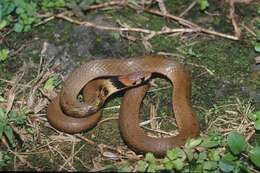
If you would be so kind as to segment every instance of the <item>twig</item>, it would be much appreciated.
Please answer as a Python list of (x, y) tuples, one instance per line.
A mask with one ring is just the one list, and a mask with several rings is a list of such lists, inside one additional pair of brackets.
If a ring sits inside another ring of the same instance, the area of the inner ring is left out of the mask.
[(26, 46), (26, 44), (23, 44), (23, 45), (19, 47), (19, 48), (15, 50), (10, 53), (10, 57), (13, 57), (20, 53)]
[(234, 1), (232, 0), (229, 1), (230, 6), (229, 13), (229, 17), (232, 23), (234, 29), (235, 35), (239, 38), (241, 36), (241, 32), (240, 28), (239, 28), (235, 18), (236, 18), (235, 11)]
[(94, 10), (102, 8), (105, 8), (111, 6), (119, 6), (126, 5), (127, 1), (128, 0), (115, 0), (113, 1), (102, 3), (95, 5), (90, 6), (82, 9), (85, 11)]
[(163, 14), (167, 14), (168, 12), (164, 3), (164, 0), (156, 0), (158, 3), (159, 8)]
[(110, 117), (105, 119), (104, 119), (98, 122), (97, 126), (100, 126), (102, 123), (113, 120), (118, 120), (118, 117)]
[(170, 136), (176, 135), (174, 133), (166, 132), (162, 130), (157, 129), (153, 129), (148, 127), (143, 126), (142, 128), (144, 128), (144, 129), (158, 133), (164, 134)]
[(247, 31), (252, 35), (255, 37), (256, 37), (256, 33), (251, 29), (248, 27), (243, 23), (242, 24), (241, 23), (242, 27), (246, 29), (246, 31)]
[(194, 0), (188, 7), (189, 8), (187, 8), (178, 16), (180, 17), (184, 16), (186, 14), (196, 5), (197, 1), (198, 0)]
[(62, 166), (61, 165), (59, 170), (60, 172), (63, 168), (64, 170), (64, 166), (65, 167), (67, 163), (71, 161), (72, 163), (71, 164), (73, 165), (73, 159), (82, 149), (83, 147), (84, 149), (85, 145), (83, 145), (74, 153), (73, 151), (73, 154), (66, 160)]
[[(2, 81), (8, 83), (12, 85), (16, 83), (13, 81), (8, 80), (1, 78), (0, 77), (0, 81)], [(21, 84), (18, 83), (17, 86), (31, 88), (32, 86), (31, 85)]]
[(115, 106), (106, 107), (102, 110), (108, 110), (119, 109), (120, 107), (120, 105), (117, 105)]
[(193, 63), (189, 63), (191, 62), (187, 63), (193, 66), (202, 68), (206, 70), (210, 75), (215, 76), (214, 72), (208, 69), (206, 66)]
[(95, 142), (91, 140), (86, 138), (79, 134), (75, 134), (75, 136), (82, 140), (91, 145), (96, 145), (96, 143)]
[[(57, 152), (65, 162), (66, 162), (66, 161), (68, 157), (65, 155), (67, 154), (65, 154), (54, 147), (53, 146), (49, 146), (51, 151), (52, 150), (53, 150)], [(71, 168), (69, 168), (75, 171), (76, 170), (70, 162), (68, 162), (68, 163)], [(65, 169), (64, 166), (63, 169)]]
[(122, 31), (135, 32), (139, 32), (149, 34), (160, 35), (165, 34), (169, 34), (179, 32), (185, 33), (188, 32), (195, 32), (199, 31), (197, 29), (185, 28), (169, 29), (171, 28), (163, 29), (160, 31), (151, 30), (147, 29), (139, 28), (121, 27), (113, 27), (98, 25), (94, 23), (87, 21), (81, 21), (74, 19), (71, 18), (62, 14), (59, 14), (54, 17), (59, 18), (68, 21), (68, 22), (83, 26), (87, 27), (91, 27), (102, 30), (117, 31)]
[[(168, 13), (167, 14), (163, 14), (162, 12), (156, 10), (148, 9), (143, 9), (144, 12), (146, 12), (156, 15), (164, 17), (175, 20), (176, 21), (182, 25), (187, 27), (192, 28), (196, 27), (198, 28), (199, 26), (189, 21), (177, 16), (172, 15)], [(142, 7), (135, 6), (137, 5), (129, 4), (128, 3), (128, 7), (135, 10), (138, 10)]]
[[(14, 103), (14, 100), (16, 95), (17, 85), (20, 81), (22, 78), (24, 74), (24, 70), (23, 72), (15, 77), (14, 82), (12, 85), (12, 88), (9, 90), (8, 95), (7, 103), (6, 114), (7, 115), (10, 111), (11, 110)], [(23, 66), (22, 68), (24, 68)]]
[[(211, 30), (201, 27), (198, 25), (194, 23), (184, 19), (180, 17), (169, 14), (163, 14), (162, 12), (155, 10), (148, 9), (144, 9), (144, 11), (152, 14), (168, 18), (176, 21), (180, 24), (187, 27), (191, 28), (195, 28), (199, 33), (199, 31), (204, 33), (221, 37), (233, 40), (238, 40), (240, 39), (236, 36), (232, 36), (232, 35), (225, 34), (212, 30)], [(128, 7), (133, 9), (138, 10), (139, 8), (135, 6), (131, 5), (128, 4)]]
[(149, 110), (150, 114), (149, 112), (150, 120), (150, 125), (152, 129), (155, 129), (156, 127), (156, 123), (155, 119), (157, 115), (156, 108), (154, 104), (150, 104), (150, 108), (149, 106), (150, 109)]
[(148, 93), (153, 92), (164, 90), (172, 88), (171, 84), (170, 86), (167, 86), (163, 87), (150, 90), (147, 91)]

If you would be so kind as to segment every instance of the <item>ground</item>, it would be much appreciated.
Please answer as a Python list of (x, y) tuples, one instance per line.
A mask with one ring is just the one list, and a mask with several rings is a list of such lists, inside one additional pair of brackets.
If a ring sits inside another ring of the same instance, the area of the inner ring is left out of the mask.
[[(259, 78), (253, 70), (254, 58), (260, 55), (254, 49), (254, 38), (247, 28), (255, 29), (257, 24), (257, 2), (245, 6), (238, 4), (236, 10), (243, 35), (238, 41), (202, 33), (191, 33), (167, 36), (163, 35), (153, 37), (150, 41), (151, 47), (147, 50), (140, 40), (132, 41), (121, 37), (119, 32), (99, 30), (94, 28), (79, 26), (60, 19), (55, 19), (26, 33), (12, 33), (6, 37), (3, 46), (16, 51), (7, 61), (0, 63), (0, 94), (2, 98), (6, 98), (15, 76), (23, 75), (19, 83), (21, 87), (15, 98), (15, 106), (20, 109), (26, 106), (34, 110), (27, 115), (27, 124), (20, 129), (22, 139), (18, 138), (13, 161), (5, 166), (2, 170), (42, 170), (46, 171), (61, 170), (65, 171), (72, 170), (94, 170), (113, 163), (123, 164), (122, 160), (118, 161), (118, 157), (124, 157), (118, 151), (128, 152), (126, 159), (133, 161), (136, 156), (126, 147), (119, 134), (117, 119), (122, 96), (115, 97), (106, 104), (103, 114), (102, 122), (96, 127), (75, 137), (55, 130), (48, 123), (46, 117), (48, 98), (60, 90), (61, 85), (57, 86), (53, 91), (46, 94), (38, 90), (44, 87), (45, 82), (41, 82), (42, 77), (58, 76), (59, 80), (64, 80), (71, 71), (84, 62), (93, 59), (99, 59), (112, 57), (125, 58), (150, 54), (164, 53), (184, 64), (190, 73), (192, 84), (192, 104), (201, 125), (201, 133), (207, 133), (218, 116), (238, 116), (240, 110), (244, 111), (243, 107), (250, 105), (252, 108), (259, 109)], [(164, 135), (174, 131), (171, 104), (171, 84), (163, 80), (155, 80), (152, 87), (146, 97), (142, 107), (142, 121), (147, 121), (153, 116), (159, 116), (159, 120), (151, 121), (156, 130), (151, 130), (150, 123), (144, 126), (150, 135), (162, 135), (158, 131), (166, 131)], [(118, 26), (118, 20), (132, 27), (144, 27), (148, 29), (158, 30), (165, 26), (174, 28), (179, 26), (176, 22), (161, 17), (124, 8), (119, 9), (99, 10), (88, 13), (84, 18), (98, 24), (109, 26)], [(223, 33), (232, 34), (233, 28), (228, 17), (228, 5), (217, 1), (212, 1), (206, 13), (201, 11), (197, 5), (183, 17), (203, 27), (216, 30)], [(190, 0), (174, 2), (167, 1), (166, 5), (171, 14), (178, 15), (189, 6)], [(253, 142), (260, 144), (256, 134)], [(2, 145), (0, 150), (6, 150), (6, 146)], [(139, 37), (138, 33), (130, 34), (135, 37)], [(22, 162), (19, 157), (23, 157), (27, 161)], [(47, 48), (42, 55), (43, 48)], [(87, 138), (93, 142), (86, 142)], [(150, 116), (147, 112), (152, 112)], [(33, 92), (34, 87), (37, 91)]]

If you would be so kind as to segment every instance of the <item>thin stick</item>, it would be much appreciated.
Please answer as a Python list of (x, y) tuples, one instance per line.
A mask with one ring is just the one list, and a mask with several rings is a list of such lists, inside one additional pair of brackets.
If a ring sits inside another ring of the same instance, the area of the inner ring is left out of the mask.
[(102, 119), (104, 120), (99, 121), (97, 125), (99, 126), (100, 125), (105, 122), (112, 120), (118, 120), (120, 118), (116, 117), (109, 117), (111, 118)]
[(90, 6), (82, 10), (86, 11), (93, 10), (94, 10), (102, 8), (104, 8), (112, 6), (121, 6), (126, 4), (127, 2), (127, 0), (117, 0), (113, 1), (102, 3), (95, 5)]
[(186, 14), (196, 5), (197, 1), (198, 0), (194, 0), (188, 7), (188, 8), (183, 11), (179, 16), (180, 17), (184, 16)]
[(79, 134), (75, 134), (75, 136), (82, 140), (91, 145), (96, 145), (96, 143), (95, 142), (91, 140), (86, 138)]
[[(201, 27), (198, 25), (194, 23), (184, 19), (180, 17), (169, 14), (163, 14), (162, 12), (155, 10), (148, 9), (144, 9), (143, 11), (156, 15), (168, 18), (176, 21), (182, 25), (185, 26), (192, 28), (196, 28), (198, 32), (199, 31), (212, 35), (218, 36), (220, 37), (227, 38), (233, 40), (239, 40), (239, 38), (235, 36), (225, 34), (211, 30)], [(137, 10), (140, 8), (128, 4), (128, 7), (133, 9)]]
[(121, 31), (136, 32), (140, 32), (148, 34), (160, 35), (165, 34), (169, 34), (179, 32), (185, 33), (186, 32), (194, 32), (198, 31), (197, 29), (187, 28), (183, 28), (171, 29), (169, 28), (164, 30), (158, 31), (146, 29), (140, 28), (121, 27), (113, 27), (98, 25), (94, 23), (87, 21), (82, 21), (76, 20), (64, 15), (63, 13), (57, 15), (54, 17), (59, 18), (68, 21), (68, 22), (83, 26), (96, 28), (96, 29), (114, 31)]
[(153, 129), (148, 127), (143, 126), (142, 128), (144, 128), (144, 129), (158, 133), (163, 134), (170, 136), (174, 136), (175, 134), (161, 130), (157, 129)]

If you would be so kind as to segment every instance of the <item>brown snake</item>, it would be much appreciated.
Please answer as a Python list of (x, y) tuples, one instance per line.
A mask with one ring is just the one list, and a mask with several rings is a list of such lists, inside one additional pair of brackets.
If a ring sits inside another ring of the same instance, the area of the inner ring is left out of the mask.
[[(130, 88), (125, 92), (120, 110), (119, 121), (120, 132), (127, 145), (133, 150), (139, 153), (153, 152), (157, 156), (163, 156), (168, 149), (178, 146), (183, 145), (188, 138), (197, 136), (199, 133), (199, 124), (193, 111), (190, 102), (190, 83), (188, 74), (181, 65), (170, 59), (163, 56), (154, 55), (140, 57), (127, 59), (113, 59), (93, 60), (82, 65), (73, 72), (71, 74), (64, 83), (60, 94), (49, 104), (47, 114), (48, 119), (51, 125), (60, 130), (69, 133), (77, 133), (92, 128), (97, 124), (101, 117), (101, 108), (106, 98), (113, 93), (126, 88)], [(179, 131), (178, 135), (167, 138), (155, 138), (147, 136), (143, 130), (139, 126), (139, 111), (142, 100), (148, 88), (148, 84), (138, 85), (144, 81), (147, 81), (151, 74), (159, 74), (169, 79), (173, 85), (172, 100), (172, 104), (177, 124)], [(115, 84), (119, 82), (122, 88), (115, 87), (112, 82), (107, 79), (101, 79), (101, 77), (112, 77), (119, 76), (118, 80)], [(84, 102), (79, 102), (76, 98), (83, 88)], [(105, 90), (101, 87), (106, 85)], [(97, 102), (96, 99), (102, 100)]]

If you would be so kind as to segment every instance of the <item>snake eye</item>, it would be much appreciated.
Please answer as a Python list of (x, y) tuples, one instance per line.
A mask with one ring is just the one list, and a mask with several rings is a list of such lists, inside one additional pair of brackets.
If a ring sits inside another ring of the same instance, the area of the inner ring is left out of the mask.
[(98, 98), (102, 99), (106, 98), (109, 94), (109, 90), (105, 87), (103, 86), (99, 86), (98, 89), (97, 93), (98, 95), (97, 94)]
[(104, 87), (102, 91), (103, 95), (103, 96), (107, 96), (109, 94), (109, 90), (108, 92), (107, 88)]

